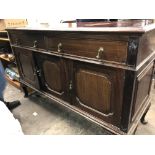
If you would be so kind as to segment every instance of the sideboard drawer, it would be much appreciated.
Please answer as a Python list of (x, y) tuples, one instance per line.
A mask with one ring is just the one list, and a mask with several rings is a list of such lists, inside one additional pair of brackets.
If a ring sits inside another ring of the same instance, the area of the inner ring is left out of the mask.
[(29, 47), (34, 48), (36, 48), (45, 49), (45, 45), (44, 36), (42, 33), (33, 31), (18, 31), (16, 32), (12, 32), (10, 36), (11, 43), (14, 45), (21, 46)]
[(65, 54), (88, 58), (99, 60), (114, 61), (112, 62), (126, 63), (127, 58), (127, 54), (128, 42), (126, 41), (108, 41), (100, 39), (93, 39), (71, 38), (67, 38), (59, 37), (61, 38), (55, 37), (49, 37), (47, 40), (48, 51), (49, 50), (54, 52), (63, 53)]

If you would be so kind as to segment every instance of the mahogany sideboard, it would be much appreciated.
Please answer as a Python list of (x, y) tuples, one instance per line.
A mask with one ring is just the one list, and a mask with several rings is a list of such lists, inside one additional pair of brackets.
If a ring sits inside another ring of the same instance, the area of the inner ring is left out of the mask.
[(145, 119), (144, 118), (150, 106), (150, 91), (153, 72), (154, 68), (155, 48), (155, 24), (145, 25), (122, 26), (107, 26), (100, 28), (64, 28), (60, 29), (48, 28), (13, 28), (7, 29), (20, 74), (20, 82), (24, 85), (29, 87), (50, 98), (60, 104), (98, 124), (113, 134), (133, 134), (140, 120), (145, 124)]

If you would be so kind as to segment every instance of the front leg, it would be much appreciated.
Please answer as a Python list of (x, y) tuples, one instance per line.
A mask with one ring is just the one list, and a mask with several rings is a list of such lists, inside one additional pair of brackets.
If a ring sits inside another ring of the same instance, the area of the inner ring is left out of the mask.
[(151, 104), (151, 102), (148, 107), (142, 117), (140, 121), (141, 121), (141, 123), (145, 125), (146, 124), (149, 122), (145, 120), (146, 115), (150, 108)]
[(23, 85), (22, 85), (23, 93), (24, 91), (24, 96), (25, 98), (28, 97), (29, 94), (28, 93), (27, 86)]

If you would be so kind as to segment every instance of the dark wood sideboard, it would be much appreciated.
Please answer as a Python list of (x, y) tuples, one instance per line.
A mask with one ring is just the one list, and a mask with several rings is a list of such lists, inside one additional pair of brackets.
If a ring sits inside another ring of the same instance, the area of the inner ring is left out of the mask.
[(150, 106), (150, 91), (153, 72), (154, 68), (155, 48), (155, 28), (154, 24), (149, 25), (127, 26), (120, 27), (120, 23), (119, 26), (115, 26), (98, 28), (78, 28), (46, 29), (21, 28), (13, 29), (7, 29), (20, 74), (20, 82), (24, 85), (29, 87), (45, 95), (60, 104), (96, 123), (103, 127), (113, 134), (133, 134), (140, 120), (145, 123), (144, 117)]

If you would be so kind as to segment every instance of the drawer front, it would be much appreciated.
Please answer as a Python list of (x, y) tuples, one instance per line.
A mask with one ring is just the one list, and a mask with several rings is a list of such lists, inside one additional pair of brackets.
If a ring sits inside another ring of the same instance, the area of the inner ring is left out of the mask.
[(10, 34), (10, 38), (12, 45), (22, 46), (26, 47), (35, 48), (45, 49), (45, 45), (44, 36), (41, 32), (33, 31), (15, 31), (17, 32), (13, 31), (15, 32), (9, 33)]
[(64, 54), (77, 56), (82, 57), (89, 58), (97, 60), (103, 60), (117, 62), (122, 63), (126, 63), (127, 58), (127, 54), (128, 42), (126, 41), (110, 41), (99, 39), (79, 38), (55, 37), (49, 37), (48, 36), (47, 41), (48, 50)]

